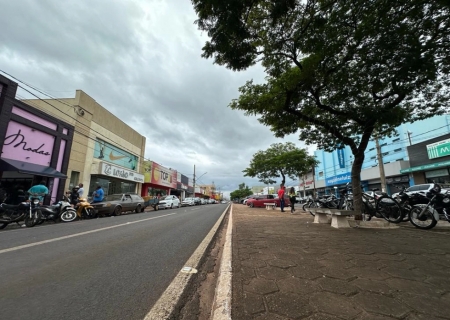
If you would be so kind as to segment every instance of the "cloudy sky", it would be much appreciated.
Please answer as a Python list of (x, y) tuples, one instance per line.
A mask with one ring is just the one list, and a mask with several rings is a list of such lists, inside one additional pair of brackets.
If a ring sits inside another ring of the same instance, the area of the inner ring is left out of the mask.
[[(164, 166), (175, 169), (192, 178), (194, 165), (201, 184), (213, 183), (223, 191), (234, 191), (242, 181), (250, 186), (261, 185), (257, 179), (243, 177), (242, 171), (247, 167), (254, 153), (268, 148), (271, 143), (289, 141), (296, 143), (300, 147), (304, 147), (295, 135), (279, 139), (275, 138), (269, 129), (260, 124), (256, 118), (244, 116), (242, 112), (231, 110), (228, 106), (231, 100), (238, 97), (238, 88), (251, 79), (257, 82), (264, 82), (264, 73), (261, 67), (257, 66), (244, 72), (234, 72), (201, 57), (201, 50), (208, 36), (198, 30), (194, 23), (196, 16), (190, 0), (92, 0), (88, 1), (70, 0), (17, 0), (3, 1), (1, 12), (3, 29), (0, 35), (0, 69), (54, 97), (66, 98), (74, 97), (77, 89), (83, 90), (104, 107), (147, 138), (146, 157)], [(31, 97), (27, 92), (19, 91), (19, 98)]]

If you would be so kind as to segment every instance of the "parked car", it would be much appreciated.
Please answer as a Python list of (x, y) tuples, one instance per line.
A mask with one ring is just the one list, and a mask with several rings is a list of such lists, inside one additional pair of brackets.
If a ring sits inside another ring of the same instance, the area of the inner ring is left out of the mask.
[(190, 197), (187, 198), (186, 198), (181, 202), (181, 206), (194, 206), (195, 204), (195, 199)]
[(201, 205), (203, 205), (207, 204), (207, 203), (206, 199), (202, 198), (199, 200), (201, 201)]
[(194, 200), (195, 205), (201, 205), (201, 199), (199, 197), (195, 197)]
[(260, 197), (257, 195), (251, 195), (247, 197), (242, 201), (242, 204), (246, 205), (248, 201), (248, 200), (258, 198), (256, 197)]
[(143, 211), (145, 208), (144, 199), (136, 194), (112, 194), (106, 196), (102, 202), (92, 203), (91, 204), (99, 215), (113, 215), (118, 216), (122, 214), (122, 212), (133, 211), (138, 213)]
[[(430, 183), (426, 184), (418, 184), (410, 187), (405, 190), (405, 194), (406, 192), (409, 196), (410, 195), (414, 193), (420, 192), (422, 191), (426, 193), (427, 192), (433, 188), (434, 184), (435, 183)], [(441, 193), (446, 193), (447, 191), (446, 189), (442, 188), (441, 191)], [(391, 195), (393, 196), (391, 197), (396, 198), (398, 195), (398, 193), (395, 193)]]
[[(278, 207), (280, 206), (280, 201), (278, 197), (273, 195), (261, 195), (256, 198), (250, 199), (246, 202), (249, 207), (265, 207), (264, 203), (275, 203), (275, 206)], [(289, 196), (285, 195), (285, 205), (286, 207), (290, 206)]]
[(178, 207), (178, 208), (181, 207), (181, 203), (178, 197), (174, 195), (168, 195), (163, 199), (159, 201), (158, 205), (159, 209), (170, 209)]

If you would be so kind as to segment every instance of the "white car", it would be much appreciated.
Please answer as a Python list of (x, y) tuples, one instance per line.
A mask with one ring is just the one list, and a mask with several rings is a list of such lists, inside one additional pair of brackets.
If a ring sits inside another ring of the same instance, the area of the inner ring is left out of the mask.
[(170, 209), (178, 207), (178, 208), (181, 207), (181, 203), (177, 196), (171, 195), (169, 195), (164, 198), (164, 199), (159, 201), (158, 205), (158, 209)]
[(181, 206), (194, 206), (195, 204), (195, 199), (190, 197), (187, 198), (186, 198), (181, 202)]

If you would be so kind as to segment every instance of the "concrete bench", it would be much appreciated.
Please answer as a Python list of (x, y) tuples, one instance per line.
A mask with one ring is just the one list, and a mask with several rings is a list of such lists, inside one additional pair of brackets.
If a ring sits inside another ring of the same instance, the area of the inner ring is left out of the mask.
[(274, 210), (276, 206), (276, 204), (274, 203), (264, 203), (264, 204), (266, 208), (266, 210)]
[(350, 216), (355, 215), (355, 212), (352, 210), (334, 209), (322, 208), (309, 208), (308, 210), (315, 213), (314, 223), (324, 223), (329, 224), (328, 215), (332, 216), (331, 222), (331, 226), (335, 228), (349, 228), (351, 227), (348, 221), (347, 217)]

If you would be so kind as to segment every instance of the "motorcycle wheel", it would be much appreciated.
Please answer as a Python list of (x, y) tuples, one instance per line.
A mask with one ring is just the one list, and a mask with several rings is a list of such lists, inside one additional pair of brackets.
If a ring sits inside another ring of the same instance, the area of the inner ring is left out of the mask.
[(416, 227), (420, 229), (425, 229), (423, 230), (432, 229), (435, 225), (436, 227), (437, 222), (434, 218), (434, 217), (431, 211), (427, 208), (423, 215), (419, 217), (419, 215), (422, 211), (422, 207), (419, 207), (413, 206), (409, 213), (410, 222)]
[(27, 228), (28, 227), (34, 227), (38, 222), (42, 221), (44, 221), (40, 219), (40, 213), (39, 211), (34, 211), (36, 212), (32, 213), (31, 218), (29, 213), (28, 213), (25, 215), (24, 222)]
[(66, 210), (61, 214), (60, 218), (62, 222), (70, 222), (74, 221), (77, 217), (77, 214), (75, 210)]
[(383, 218), (389, 222), (394, 223), (400, 223), (402, 220), (403, 216), (403, 212), (401, 207), (396, 200), (388, 196), (383, 196), (378, 199), (376, 207), (376, 212), (380, 213)]

